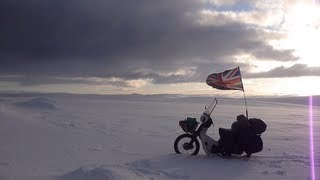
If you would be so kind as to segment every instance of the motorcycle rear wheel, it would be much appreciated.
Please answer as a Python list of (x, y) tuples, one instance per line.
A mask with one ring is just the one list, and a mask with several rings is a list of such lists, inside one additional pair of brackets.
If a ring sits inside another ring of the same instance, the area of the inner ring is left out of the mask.
[[(177, 154), (181, 154), (196, 155), (198, 154), (200, 147), (200, 145), (198, 139), (194, 138), (191, 134), (183, 134), (179, 136), (178, 136), (175, 141), (174, 144), (174, 149)], [(193, 138), (193, 142), (191, 145), (190, 142)]]

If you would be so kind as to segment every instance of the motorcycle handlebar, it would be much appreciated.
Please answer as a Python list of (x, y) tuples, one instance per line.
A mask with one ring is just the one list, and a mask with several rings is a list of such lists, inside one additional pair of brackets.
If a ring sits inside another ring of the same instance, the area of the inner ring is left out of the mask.
[(204, 113), (210, 116), (213, 111), (218, 103), (218, 100), (215, 98), (213, 98), (214, 102), (210, 103), (210, 104), (205, 106), (205, 110)]

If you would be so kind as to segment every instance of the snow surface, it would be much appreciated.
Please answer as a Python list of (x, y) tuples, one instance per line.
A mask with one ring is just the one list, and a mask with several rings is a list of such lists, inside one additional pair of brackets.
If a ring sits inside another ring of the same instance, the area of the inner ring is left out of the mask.
[[(268, 125), (267, 131), (262, 136), (264, 143), (264, 151), (252, 155), (250, 159), (237, 156), (229, 158), (224, 158), (213, 156), (206, 156), (203, 150), (196, 156), (187, 156), (175, 154), (173, 148), (174, 139), (183, 132), (178, 125), (178, 121), (188, 117), (194, 117), (198, 119), (204, 110), (204, 106), (210, 102), (210, 98), (159, 95), (151, 96), (132, 95), (122, 96), (75, 95), (63, 94), (21, 94), (11, 95), (1, 94), (0, 99), (0, 180), (52, 179), (57, 180), (99, 180), (122, 179), (241, 179), (288, 179), (311, 180), (309, 137), (309, 107), (303, 103), (287, 103), (283, 99), (277, 103), (277, 100), (248, 99), (249, 116), (263, 119)], [(218, 138), (217, 127), (229, 128), (238, 114), (242, 114), (245, 110), (243, 100), (239, 99), (227, 99), (221, 98), (217, 107), (211, 116), (216, 126), (210, 132), (211, 137)], [(313, 107), (314, 133), (314, 146), (316, 179), (320, 179), (320, 107)]]

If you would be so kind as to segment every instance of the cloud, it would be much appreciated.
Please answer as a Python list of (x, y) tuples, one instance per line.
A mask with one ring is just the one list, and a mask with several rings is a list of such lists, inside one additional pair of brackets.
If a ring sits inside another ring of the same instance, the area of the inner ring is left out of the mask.
[[(140, 0), (136, 1), (122, 0), (70, 0), (66, 1), (62, 0), (31, 0), (27, 1), (11, 0), (2, 0), (0, 4), (0, 21), (1, 25), (0, 34), (0, 74), (3, 80), (8, 80), (8, 75), (16, 75), (9, 81), (17, 81), (25, 85), (39, 84), (76, 83), (110, 83), (116, 86), (137, 85), (141, 80), (159, 84), (185, 82), (196, 82), (203, 81), (207, 74), (215, 70), (221, 70), (226, 67), (237, 66), (234, 62), (234, 56), (245, 53), (253, 56), (258, 60), (271, 60), (283, 62), (296, 60), (292, 50), (278, 50), (267, 42), (282, 35), (276, 32), (270, 33), (261, 28), (253, 27), (248, 22), (239, 20), (232, 15), (221, 12), (207, 17), (213, 22), (221, 21), (219, 23), (199, 24), (200, 13), (207, 7), (205, 2), (193, 0), (164, 0), (160, 1)], [(95, 81), (89, 78), (118, 79), (117, 81)], [(188, 73), (178, 73), (182, 69)], [(203, 14), (201, 18), (205, 18)]]
[(217, 6), (234, 6), (238, 4), (239, 5), (245, 5), (252, 4), (252, 6), (255, 2), (256, 4), (255, 0), (207, 0), (207, 2), (213, 4)]
[(278, 67), (266, 72), (256, 73), (246, 73), (244, 76), (244, 77), (249, 78), (272, 78), (291, 77), (311, 76), (320, 76), (320, 67), (308, 67), (307, 65), (301, 64), (295, 64), (295, 65), (288, 67), (283, 67), (285, 66)]

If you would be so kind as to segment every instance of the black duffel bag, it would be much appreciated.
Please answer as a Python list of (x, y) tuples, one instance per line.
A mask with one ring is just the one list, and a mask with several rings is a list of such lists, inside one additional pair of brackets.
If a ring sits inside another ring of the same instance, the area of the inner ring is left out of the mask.
[(266, 123), (262, 120), (257, 118), (251, 118), (247, 121), (249, 121), (250, 127), (252, 131), (256, 134), (261, 134), (265, 131), (267, 127)]

